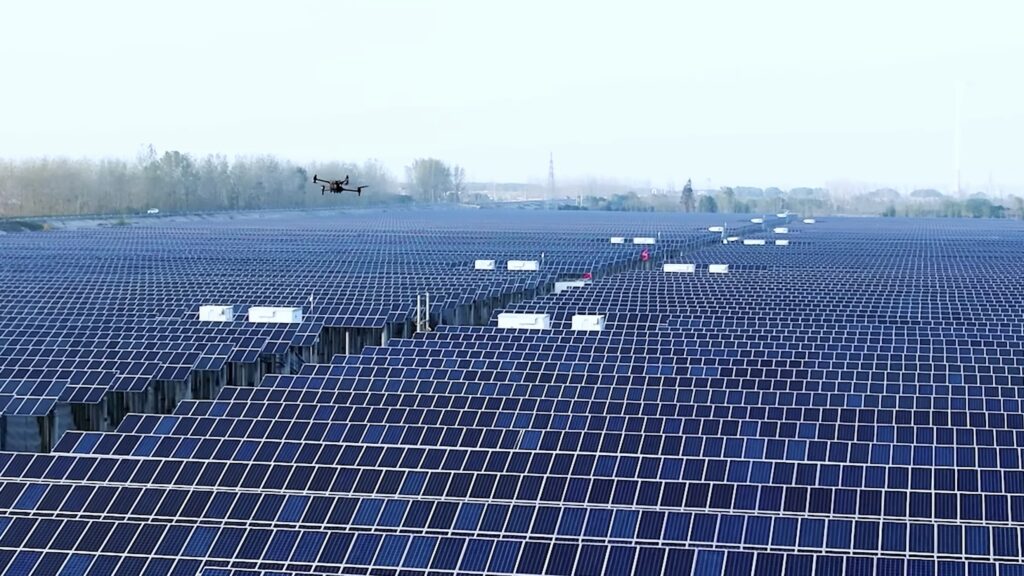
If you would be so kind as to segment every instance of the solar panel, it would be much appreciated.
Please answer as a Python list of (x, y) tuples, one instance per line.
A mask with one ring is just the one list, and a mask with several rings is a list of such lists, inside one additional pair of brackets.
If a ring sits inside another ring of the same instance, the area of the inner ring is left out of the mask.
[[(550, 215), (519, 231), (504, 214), (477, 217), (488, 226), (456, 234), (415, 214), (394, 221), (423, 224), (422, 232), (377, 231), (386, 256), (327, 269), (351, 274), (353, 291), (323, 289), (324, 313), (299, 328), (207, 327), (186, 319), (132, 318), (25, 329), (14, 323), (0, 325), (4, 348), (18, 353), (0, 367), (0, 405), (11, 406), (4, 423), (49, 412), (25, 404), (78, 385), (130, 406), (115, 422), (71, 430), (55, 438), (51, 454), (0, 452), (0, 566), (13, 573), (298, 574), (965, 574), (1023, 574), (1024, 475), (1021, 471), (1024, 324), (1018, 253), (1024, 230), (1018, 222), (821, 220), (808, 227), (795, 217), (728, 229), (744, 237), (770, 238), (784, 224), (789, 246), (723, 244), (700, 218), (675, 231), (664, 217), (644, 226), (624, 215), (574, 215), (556, 231)], [(359, 282), (413, 296), (423, 284), (402, 276), (402, 265), (414, 263), (433, 279), (431, 314), (476, 320), (441, 323), (428, 332), (396, 331), (385, 341), (370, 332), (331, 347), (329, 328), (339, 318), (360, 330), (409, 319), (407, 307), (355, 301)], [(524, 258), (541, 246), (560, 271), (523, 283), (506, 270), (507, 284), (476, 283), (473, 258), (494, 255), (443, 243), (458, 235), (478, 247), (506, 245), (508, 257)], [(654, 236), (658, 257), (700, 263), (688, 274), (667, 273), (620, 255), (608, 235)], [(347, 231), (288, 231), (262, 252), (303, 251), (323, 266), (323, 235), (347, 243), (366, 239)], [(580, 257), (605, 264), (591, 283), (553, 294), (553, 282)], [(253, 231), (203, 230), (192, 252), (252, 241)], [(503, 312), (547, 313), (551, 328), (499, 329), (496, 316)], [(196, 392), (198, 373), (242, 370), (241, 359), (268, 366)], [(189, 241), (190, 235), (157, 228), (115, 234), (139, 242)], [(200, 268), (198, 261), (152, 258), (144, 265), (162, 271)], [(572, 329), (576, 314), (603, 314), (600, 329)], [(262, 275), (267, 295), (290, 281), (271, 267)], [(142, 384), (158, 379), (165, 408), (153, 405)], [(398, 250), (426, 237), (436, 240), (429, 250)], [(707, 274), (706, 263), (729, 263), (728, 274)], [(472, 313), (451, 308), (476, 306), (476, 298), (495, 299)], [(365, 236), (368, 219), (345, 224)], [(83, 307), (66, 315), (77, 319), (95, 308)], [(998, 237), (979, 247), (979, 233)], [(466, 222), (440, 219), (455, 230)]]

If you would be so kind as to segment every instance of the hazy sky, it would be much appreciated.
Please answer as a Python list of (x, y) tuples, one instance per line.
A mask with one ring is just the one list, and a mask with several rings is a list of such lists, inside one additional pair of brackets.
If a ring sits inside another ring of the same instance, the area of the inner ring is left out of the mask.
[(1024, 34), (1022, 1), (793, 0), (622, 2), (539, 0), (365, 0), (272, 2), (100, 0), (85, 1), (6, 1), (0, 18), (0, 157), (50, 156), (133, 157), (143, 144), (195, 153), (274, 154), (297, 161), (381, 159), (397, 176), (414, 157), (433, 156), (466, 166), (468, 180), (543, 181), (552, 151), (558, 178), (608, 177), (679, 186), (690, 176), (695, 184), (816, 185), (845, 178), (879, 184), (952, 186), (956, 82), (964, 81), (961, 165), (965, 179), (978, 186), (1024, 184)]

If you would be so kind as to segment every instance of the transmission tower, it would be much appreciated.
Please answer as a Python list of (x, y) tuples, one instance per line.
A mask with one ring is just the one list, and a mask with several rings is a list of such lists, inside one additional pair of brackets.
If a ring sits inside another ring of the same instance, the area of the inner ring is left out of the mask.
[(965, 86), (963, 81), (959, 81), (956, 86), (956, 95), (954, 115), (954, 143), (953, 166), (955, 181), (955, 192), (958, 198), (962, 195), (961, 162), (962, 118), (962, 112)]
[(548, 187), (548, 193), (549, 199), (555, 199), (555, 180), (553, 158), (553, 153), (549, 153)]

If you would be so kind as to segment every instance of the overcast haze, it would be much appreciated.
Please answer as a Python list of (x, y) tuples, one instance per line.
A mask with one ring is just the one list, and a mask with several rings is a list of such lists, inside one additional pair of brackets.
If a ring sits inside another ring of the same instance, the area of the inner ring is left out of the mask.
[(965, 179), (979, 189), (1024, 184), (1020, 137), (1024, 129), (1024, 33), (1024, 8), (1019, 1), (748, 1), (667, 2), (467, 1), (204, 2), (174, 1), (9, 2), (0, 17), (0, 54), (3, 61), (0, 97), (0, 157), (43, 156), (134, 157), (143, 144), (193, 153), (272, 154), (298, 161), (379, 159), (397, 175), (415, 157), (433, 156), (466, 166), (468, 180), (524, 181), (545, 179), (549, 151), (554, 153), (558, 178), (597, 176), (680, 186), (690, 176), (697, 185), (813, 186), (844, 178), (891, 186), (952, 186), (955, 85), (964, 81), (962, 169)]

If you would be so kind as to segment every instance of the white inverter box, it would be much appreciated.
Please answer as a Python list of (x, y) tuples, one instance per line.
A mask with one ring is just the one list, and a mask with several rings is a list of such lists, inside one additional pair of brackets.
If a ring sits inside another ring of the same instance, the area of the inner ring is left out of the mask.
[(744, 245), (765, 245), (766, 243), (764, 239), (744, 239), (743, 242)]
[(710, 264), (708, 268), (709, 273), (728, 273), (729, 269), (729, 264)]
[(611, 237), (610, 239), (610, 243), (615, 244), (625, 244), (625, 237)]
[(199, 321), (230, 322), (234, 320), (234, 313), (233, 306), (222, 306), (208, 305), (206, 306), (200, 306), (199, 313)]
[(496, 270), (496, 260), (483, 260), (479, 259), (475, 261), (475, 270)]
[(695, 264), (691, 263), (665, 263), (663, 266), (663, 272), (694, 273), (696, 268)]
[(588, 280), (584, 280), (574, 280), (556, 281), (554, 289), (555, 293), (560, 293), (568, 289), (584, 287), (592, 283)]
[(583, 315), (577, 314), (572, 317), (572, 330), (603, 330), (605, 326), (605, 317), (602, 315)]
[(550, 329), (550, 316), (546, 314), (516, 313), (499, 313), (498, 318), (498, 328), (525, 329)]
[(507, 263), (507, 270), (525, 270), (534, 271), (539, 270), (539, 262), (535, 260), (509, 260)]
[(779, 239), (775, 240), (775, 245), (780, 246), (788, 246), (789, 244), (789, 240), (787, 239)]
[(249, 310), (249, 322), (274, 323), (302, 323), (302, 309), (298, 307), (251, 307)]
[(656, 243), (656, 239), (652, 237), (634, 237), (633, 240), (633, 244), (652, 245)]

